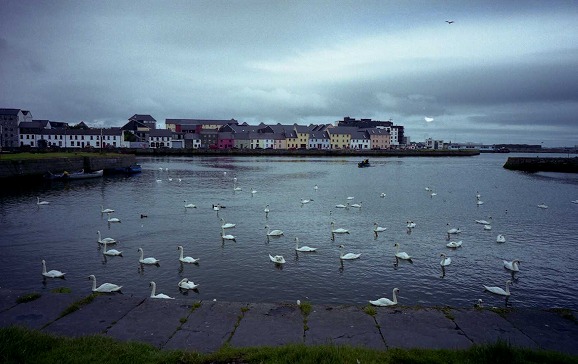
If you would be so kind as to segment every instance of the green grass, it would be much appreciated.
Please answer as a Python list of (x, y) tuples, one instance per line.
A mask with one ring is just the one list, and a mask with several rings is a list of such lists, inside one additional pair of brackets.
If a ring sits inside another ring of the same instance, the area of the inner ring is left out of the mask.
[(66, 287), (59, 287), (57, 288), (51, 289), (51, 291), (49, 292), (56, 293), (70, 293), (73, 291), (70, 288)]
[(572, 310), (564, 308), (553, 308), (548, 310), (549, 311), (557, 314), (566, 319), (571, 321), (575, 323), (578, 323), (578, 321), (574, 315)]
[(369, 304), (363, 308), (363, 312), (364, 312), (369, 315), (375, 317), (377, 313), (377, 309), (373, 306)]
[(20, 296), (16, 299), (16, 301), (18, 304), (23, 303), (30, 302), (35, 300), (41, 297), (41, 294), (39, 293), (34, 292), (34, 293), (27, 294)]
[(99, 295), (98, 293), (93, 293), (88, 296), (81, 299), (73, 303), (62, 311), (59, 316), (59, 318), (63, 317), (71, 313), (76, 311), (82, 307), (92, 302), (95, 298), (95, 297)]
[(79, 338), (58, 337), (35, 331), (17, 327), (0, 328), (0, 362), (9, 364), (14, 363), (118, 363), (265, 363), (415, 363), (503, 363), (507, 364), (530, 363), (578, 363), (578, 357), (552, 352), (513, 348), (509, 344), (501, 342), (492, 345), (476, 346), (466, 350), (433, 350), (417, 349), (407, 350), (401, 349), (379, 350), (341, 346), (308, 346), (301, 344), (292, 344), (279, 347), (235, 348), (226, 345), (217, 352), (210, 354), (201, 354), (190, 351), (170, 350), (161, 350), (147, 344), (131, 342), (119, 342), (103, 336), (91, 336)]

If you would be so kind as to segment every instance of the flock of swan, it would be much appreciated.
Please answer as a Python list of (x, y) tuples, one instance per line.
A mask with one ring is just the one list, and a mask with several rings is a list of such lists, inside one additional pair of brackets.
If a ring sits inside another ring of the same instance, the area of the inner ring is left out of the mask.
[[(101, 231), (97, 231), (98, 237), (97, 241), (102, 247), (102, 254), (106, 256), (122, 256), (123, 252), (115, 249), (109, 249), (109, 246), (119, 242), (111, 237), (102, 237)], [(110, 283), (97, 284), (95, 274), (87, 276), (92, 282), (92, 291), (107, 293), (120, 292), (122, 286)], [(398, 304), (398, 296), (400, 289), (396, 287), (392, 290), (392, 299), (384, 297), (368, 301), (371, 305), (380, 306), (393, 306)], [(447, 231), (447, 248), (454, 249), (462, 248), (462, 240), (452, 240), (452, 236), (458, 236), (463, 231), (458, 227), (450, 227)], [(220, 221), (221, 237), (223, 241), (236, 241), (236, 237), (226, 231), (237, 227), (234, 223), (227, 222), (223, 217), (219, 217)], [(512, 294), (509, 289), (512, 280), (508, 279), (505, 284), (505, 289), (500, 287), (483, 285), (484, 290), (496, 295), (508, 297)], [(400, 251), (401, 245), (396, 242), (393, 246), (395, 250), (395, 266), (402, 260), (412, 263), (412, 256), (404, 251)], [(503, 267), (513, 275), (520, 271), (520, 259), (503, 260)], [(42, 260), (42, 277), (47, 278), (64, 278), (66, 273), (56, 270), (47, 271), (45, 260)], [(361, 257), (362, 253), (343, 252), (345, 246), (339, 243), (339, 260), (355, 260)], [(143, 248), (138, 248), (139, 257), (138, 262), (143, 265), (159, 265), (160, 261), (153, 257), (145, 257)], [(177, 248), (179, 253), (178, 261), (187, 264), (197, 264), (200, 259), (184, 255), (184, 247), (180, 244)], [(362, 209), (362, 202), (352, 204), (353, 196), (347, 196), (347, 202), (334, 205), (337, 209)], [(331, 240), (335, 241), (337, 235), (350, 234), (349, 230), (335, 226), (335, 222), (331, 220), (330, 225)], [(182, 278), (176, 285), (179, 289), (188, 290), (195, 290), (200, 286), (186, 278)], [(111, 216), (116, 210), (101, 206), (100, 214), (106, 214), (108, 223), (120, 223), (121, 219)], [(445, 277), (445, 269), (451, 265), (452, 258), (441, 252), (439, 265), (442, 271), (442, 277)], [(150, 298), (174, 299), (166, 294), (156, 292), (156, 285), (155, 281), (150, 281)], [(279, 237), (285, 235), (281, 229), (271, 229), (267, 223), (264, 228), (266, 237)], [(318, 248), (306, 246), (299, 246), (299, 238), (295, 236), (295, 251), (309, 253), (316, 252)], [(285, 258), (281, 255), (268, 254), (270, 261), (276, 265), (286, 264)], [(387, 228), (381, 226), (375, 221), (372, 231), (376, 239), (380, 233), (386, 232)], [(484, 230), (492, 230), (491, 216), (488, 220), (475, 220), (475, 223), (483, 225)], [(502, 234), (497, 234), (496, 243), (505, 243), (507, 238)], [(413, 221), (407, 221), (408, 232), (416, 228), (417, 224)], [(237, 185), (237, 178), (233, 178), (233, 191), (242, 191), (241, 187)], [(42, 200), (38, 196), (37, 201), (38, 206), (50, 205), (49, 201)], [(308, 198), (299, 200), (302, 207), (315, 200)], [(184, 209), (193, 209), (198, 207), (184, 200)], [(269, 205), (266, 205), (263, 211), (267, 220), (271, 211)], [(425, 188), (433, 199), (438, 194), (429, 187)], [(476, 197), (477, 206), (482, 204), (481, 195), (477, 192)], [(221, 205), (213, 205), (213, 210), (219, 212)], [(250, 192), (252, 196), (256, 194), (257, 190), (251, 188)], [(544, 209), (549, 207), (540, 203), (539, 208)], [(379, 195), (382, 199), (387, 196), (384, 192)], [(317, 191), (319, 187), (315, 185), (313, 190)], [(477, 305), (481, 305), (481, 299), (479, 299)], [(571, 203), (578, 203), (577, 199)]]

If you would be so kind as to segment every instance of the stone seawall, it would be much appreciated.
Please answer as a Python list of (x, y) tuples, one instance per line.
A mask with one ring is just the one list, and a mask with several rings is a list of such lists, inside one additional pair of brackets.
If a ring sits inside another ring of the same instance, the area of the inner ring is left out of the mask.
[(516, 170), (530, 172), (553, 172), (574, 173), (578, 173), (578, 157), (568, 158), (547, 158), (533, 157), (535, 158), (527, 157), (509, 157), (503, 167), (510, 170)]
[(78, 156), (72, 155), (69, 157), (37, 158), (17, 159), (0, 160), (0, 179), (41, 179), (47, 172), (58, 173), (65, 171), (77, 171), (83, 169), (86, 171), (93, 171), (102, 169), (107, 170), (113, 170), (117, 168), (127, 167), (137, 162), (134, 155), (100, 156)]

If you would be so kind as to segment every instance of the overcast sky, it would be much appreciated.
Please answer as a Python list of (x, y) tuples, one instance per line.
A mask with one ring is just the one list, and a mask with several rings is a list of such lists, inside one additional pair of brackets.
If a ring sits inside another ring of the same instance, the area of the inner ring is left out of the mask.
[(233, 119), (250, 123), (332, 123), (346, 116), (387, 120), (403, 126), (411, 141), (422, 141), (429, 137), (460, 142), (541, 144), (545, 146), (573, 146), (578, 144), (578, 1), (383, 1), (217, 1), (46, 1), (0, 0), (0, 107), (29, 109), (34, 118), (77, 123), (81, 120), (92, 126), (122, 126), (132, 114), (151, 114), (163, 128), (166, 118)]

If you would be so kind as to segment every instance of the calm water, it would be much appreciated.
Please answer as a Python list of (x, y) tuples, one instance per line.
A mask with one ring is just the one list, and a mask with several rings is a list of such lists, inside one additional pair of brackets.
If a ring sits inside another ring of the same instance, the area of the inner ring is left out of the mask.
[[(69, 286), (74, 292), (90, 294), (91, 283), (86, 276), (96, 274), (98, 284), (108, 282), (124, 285), (123, 294), (145, 297), (150, 294), (149, 281), (157, 282), (157, 292), (183, 298), (176, 285), (183, 276), (201, 285), (197, 291), (189, 291), (185, 297), (197, 300), (220, 300), (262, 302), (293, 302), (298, 299), (319, 303), (365, 304), (369, 300), (391, 295), (392, 288), (400, 288), (399, 301), (404, 305), (446, 305), (469, 308), (480, 297), (489, 305), (504, 306), (504, 298), (483, 292), (483, 285), (504, 287), (511, 274), (503, 268), (502, 260), (521, 259), (520, 272), (515, 275), (509, 303), (515, 307), (578, 307), (577, 205), (570, 202), (578, 198), (578, 176), (561, 174), (526, 174), (502, 169), (507, 156), (486, 154), (475, 157), (451, 158), (372, 158), (372, 168), (357, 169), (359, 158), (213, 157), (140, 159), (144, 173), (130, 177), (108, 177), (98, 180), (60, 182), (0, 197), (0, 226), (1, 232), (0, 287), (40, 291)], [(97, 230), (121, 242), (111, 247), (123, 251), (123, 257), (104, 258), (97, 242)], [(237, 237), (236, 243), (220, 240), (220, 221), (211, 204), (225, 205), (218, 215), (238, 226), (227, 231)], [(41, 280), (41, 260), (46, 259), (48, 268), (66, 271), (66, 280)], [(448, 228), (459, 227), (462, 232), (451, 240), (463, 240), (463, 247), (454, 251), (446, 247)], [(394, 242), (414, 258), (412, 264), (402, 262), (394, 268)], [(180, 265), (176, 246), (184, 245), (185, 254), (200, 259), (200, 265)], [(160, 266), (139, 266), (137, 248), (142, 247), (146, 256), (160, 258)], [(109, 224), (100, 212), (101, 205), (115, 209), (121, 224)], [(340, 263), (338, 245), (344, 244), (344, 252), (362, 253), (361, 259)], [(441, 278), (440, 252), (453, 258), (445, 277)], [(319, 248), (316, 253), (295, 253), (295, 236), (301, 244)], [(337, 209), (334, 205), (347, 203), (347, 196), (354, 196), (350, 203), (362, 203), (362, 209)], [(351, 232), (331, 240), (330, 222)], [(266, 239), (266, 225), (284, 231), (284, 237)], [(280, 268), (269, 261), (268, 254), (284, 256), (287, 262)], [(473, 220), (491, 218), (493, 229), (487, 232)], [(388, 229), (375, 240), (372, 229), (374, 222)], [(405, 226), (408, 219), (418, 224), (409, 234)], [(36, 206), (36, 196), (51, 202), (46, 206)], [(505, 234), (507, 243), (497, 244), (496, 235)], [(197, 209), (185, 209), (183, 200), (197, 205)], [(235, 176), (242, 191), (232, 191)], [(424, 187), (430, 187), (438, 194), (432, 198)], [(271, 211), (267, 219), (263, 210), (268, 203)], [(475, 204), (478, 191), (484, 204)], [(303, 206), (300, 199), (314, 199)], [(537, 208), (543, 202), (550, 208)]]

